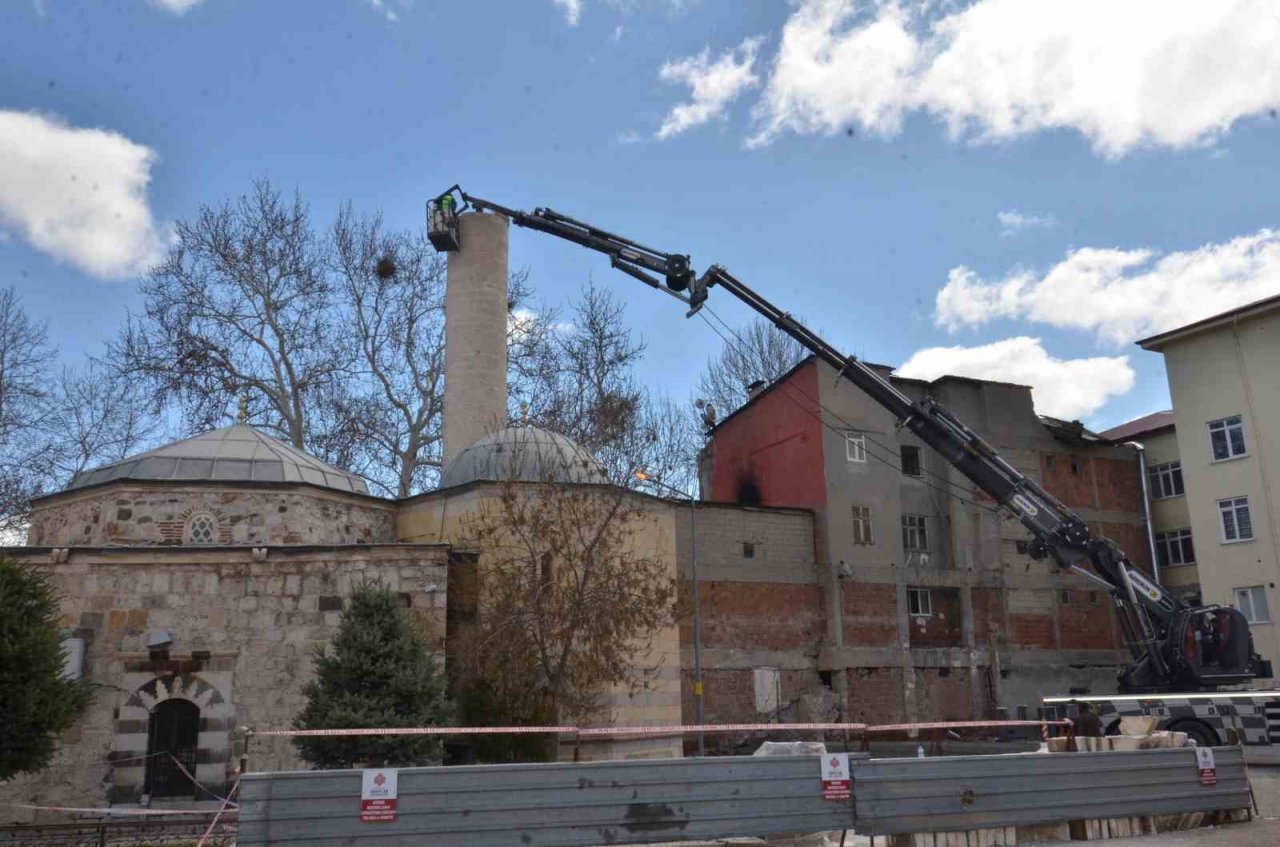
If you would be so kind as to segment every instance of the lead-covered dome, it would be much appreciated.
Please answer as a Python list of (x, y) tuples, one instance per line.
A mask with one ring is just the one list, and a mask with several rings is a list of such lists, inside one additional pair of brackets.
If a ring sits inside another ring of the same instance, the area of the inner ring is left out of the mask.
[(608, 480), (604, 468), (590, 452), (570, 439), (547, 430), (529, 426), (511, 426), (484, 438), (462, 451), (446, 468), (440, 486), (446, 488), (477, 481), (505, 481), (591, 483), (604, 483)]
[(211, 481), (226, 482), (281, 482), (306, 483), (320, 487), (362, 494), (368, 494), (367, 485), (361, 477), (327, 464), (288, 444), (246, 425), (234, 425), (213, 430), (126, 458), (114, 463), (80, 472), (72, 480), (66, 490), (73, 490), (119, 480), (135, 480), (189, 482)]

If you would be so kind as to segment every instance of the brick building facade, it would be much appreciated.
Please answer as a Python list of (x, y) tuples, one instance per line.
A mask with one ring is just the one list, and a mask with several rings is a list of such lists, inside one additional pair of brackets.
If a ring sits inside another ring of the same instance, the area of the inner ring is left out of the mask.
[[(702, 466), (704, 490), (717, 505), (699, 504), (696, 515), (707, 715), (709, 721), (748, 720), (761, 702), (773, 705), (773, 718), (906, 720), (967, 719), (1035, 706), (1045, 693), (1112, 691), (1125, 657), (1109, 596), (1084, 580), (1026, 556), (1029, 534), (1015, 521), (996, 515), (993, 502), (908, 431), (897, 429), (890, 415), (824, 364), (810, 357), (713, 428)], [(1107, 444), (1077, 424), (1036, 416), (1027, 387), (946, 376), (931, 383), (893, 377), (894, 384), (912, 398), (930, 394), (965, 420), (1013, 463), (1120, 545), (1142, 569), (1149, 569), (1135, 453)], [(689, 595), (689, 515), (680, 518), (681, 566)], [(686, 680), (690, 677), (692, 640), (687, 624), (683, 637)], [(686, 720), (691, 717), (691, 685), (685, 685)]]

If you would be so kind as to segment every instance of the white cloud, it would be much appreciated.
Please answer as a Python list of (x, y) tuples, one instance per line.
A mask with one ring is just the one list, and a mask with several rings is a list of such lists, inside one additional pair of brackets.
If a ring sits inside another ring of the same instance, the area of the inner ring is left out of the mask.
[(1016, 210), (998, 211), (997, 219), (1001, 227), (1001, 235), (1006, 237), (1018, 234), (1029, 229), (1053, 228), (1057, 223), (1056, 219), (1051, 215), (1040, 216), (1022, 213)]
[(1085, 248), (1072, 251), (1043, 276), (1024, 271), (1013, 273), (1000, 280), (986, 281), (965, 266), (954, 268), (936, 298), (935, 323), (952, 331), (964, 326), (977, 326), (999, 318), (1028, 320), (1062, 328), (1092, 331), (1102, 340), (1119, 346), (1280, 292), (1280, 230), (1263, 229), (1254, 234), (1192, 250), (1163, 254), (1147, 249), (1130, 250)]
[(783, 27), (781, 45), (756, 112), (760, 130), (748, 143), (765, 144), (784, 131), (832, 134), (856, 123), (870, 133), (893, 134), (908, 111), (926, 111), (945, 123), (954, 136), (986, 140), (1010, 139), (1044, 130), (1067, 129), (1082, 133), (1100, 153), (1113, 158), (1143, 146), (1185, 147), (1210, 143), (1226, 132), (1234, 122), (1280, 104), (1280, 6), (1272, 0), (1225, 0), (1171, 3), (1166, 0), (978, 0), (953, 13), (951, 4), (916, 3), (910, 11), (898, 2), (859, 3), (855, 0), (797, 0), (797, 7)]
[(747, 90), (760, 83), (753, 69), (762, 38), (748, 38), (735, 48), (726, 52), (713, 62), (708, 47), (696, 55), (665, 63), (658, 74), (662, 80), (671, 83), (688, 85), (691, 90), (691, 101), (675, 105), (668, 113), (656, 135), (660, 139), (665, 139), (720, 117), (729, 104)]
[(1053, 357), (1043, 347), (1039, 339), (1025, 336), (1010, 338), (974, 347), (936, 347), (917, 351), (896, 372), (902, 376), (931, 380), (944, 375), (953, 375), (1030, 385), (1037, 412), (1067, 419), (1078, 419), (1094, 413), (1113, 397), (1121, 395), (1132, 389), (1136, 377), (1126, 357), (1104, 357), (1064, 360)]
[(180, 16), (190, 9), (200, 4), (204, 0), (149, 0), (152, 5)]
[(0, 110), (0, 228), (9, 230), (35, 248), (98, 277), (115, 278), (138, 274), (159, 256), (163, 242), (148, 204), (147, 191), (156, 155), (152, 150), (112, 131), (70, 127), (55, 116)]
[(553, 0), (554, 4), (563, 10), (567, 24), (572, 27), (577, 26), (581, 19), (582, 5), (582, 0)]

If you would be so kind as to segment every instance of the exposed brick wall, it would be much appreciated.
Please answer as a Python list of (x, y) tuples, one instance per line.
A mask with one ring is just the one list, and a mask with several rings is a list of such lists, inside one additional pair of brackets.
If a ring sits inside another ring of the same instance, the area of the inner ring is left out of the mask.
[(1052, 615), (1042, 614), (1016, 613), (1010, 615), (1010, 626), (1012, 643), (1019, 646), (1052, 649), (1056, 647), (1054, 635), (1054, 624)]
[(959, 589), (934, 587), (930, 591), (933, 615), (929, 617), (910, 617), (910, 643), (912, 647), (955, 647), (962, 646), (962, 613)]
[(843, 637), (847, 646), (881, 646), (897, 644), (897, 590), (894, 584), (845, 581), (841, 583), (843, 611)]
[(1141, 512), (1142, 504), (1142, 491), (1138, 462), (1131, 460), (1096, 458), (1092, 460), (1097, 485), (1098, 505), (1102, 510)]
[(903, 673), (900, 667), (880, 667), (876, 668), (848, 668), (847, 675), (849, 692), (846, 707), (847, 720), (851, 722), (881, 723), (898, 721), (904, 713)]
[(1073, 590), (1064, 592), (1068, 601), (1059, 606), (1059, 629), (1062, 649), (1112, 649), (1123, 646), (1118, 634), (1113, 607), (1106, 593), (1102, 591)]
[(1040, 455), (1040, 468), (1044, 487), (1052, 494), (1068, 506), (1074, 508), (1091, 508), (1096, 506), (1093, 487), (1093, 477), (1089, 459), (1084, 456), (1067, 452), (1047, 452)]
[(916, 667), (915, 672), (916, 697), (919, 721), (933, 721), (973, 720), (981, 716), (974, 714), (970, 683), (970, 672), (968, 668), (931, 668)]
[(971, 589), (972, 605), (974, 617), (974, 634), (975, 642), (978, 647), (988, 646), (993, 640), (998, 645), (1008, 642), (1008, 626), (1005, 620), (1003, 593), (1000, 589), (976, 587)]
[(1151, 574), (1151, 560), (1145, 528), (1138, 524), (1125, 524), (1106, 522), (1099, 522), (1091, 528), (1115, 542), (1129, 558), (1131, 562), (1147, 575)]
[[(736, 649), (813, 650), (823, 633), (822, 595), (818, 586), (809, 584), (722, 581), (700, 581), (700, 602), (702, 618), (702, 643), (705, 648), (723, 647)], [(692, 644), (692, 582), (681, 580), (680, 627), (682, 644)]]
[(783, 386), (768, 391), (716, 429), (711, 442), (711, 499), (724, 502), (744, 502), (744, 492), (758, 494), (760, 502), (744, 504), (751, 505), (821, 508), (825, 503), (826, 492), (820, 411), (813, 399), (819, 396), (817, 363), (812, 361), (793, 372)]

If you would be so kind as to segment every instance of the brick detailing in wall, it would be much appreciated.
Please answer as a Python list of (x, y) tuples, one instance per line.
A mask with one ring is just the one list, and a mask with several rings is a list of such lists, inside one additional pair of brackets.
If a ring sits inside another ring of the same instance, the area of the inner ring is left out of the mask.
[[(703, 648), (717, 648), (814, 651), (822, 634), (823, 618), (819, 586), (809, 584), (749, 582), (700, 581), (700, 601), (702, 617)], [(684, 643), (692, 644), (692, 582), (683, 579), (680, 584), (680, 614), (681, 638)]]
[(881, 646), (897, 644), (897, 589), (894, 584), (845, 581), (841, 583), (843, 607), (843, 635), (846, 646)]
[(930, 616), (913, 616), (909, 617), (910, 629), (910, 643), (912, 647), (962, 647), (962, 614), (959, 588), (935, 587), (929, 589), (932, 611)]
[(1115, 649), (1123, 646), (1116, 624), (1112, 603), (1106, 592), (1086, 590), (1070, 590), (1061, 592), (1067, 601), (1059, 606), (1059, 629), (1062, 649)]
[(1010, 615), (1011, 635), (1013, 643), (1019, 646), (1049, 649), (1054, 649), (1056, 645), (1054, 634), (1054, 623), (1052, 614), (1015, 613)]
[(980, 716), (974, 714), (970, 682), (970, 672), (969, 668), (929, 667), (917, 667), (914, 671), (918, 709), (918, 720), (923, 721), (943, 721), (966, 720)]
[(898, 667), (861, 667), (847, 669), (848, 693), (845, 711), (847, 721), (872, 723), (898, 720), (904, 709), (904, 690), (902, 669)]

